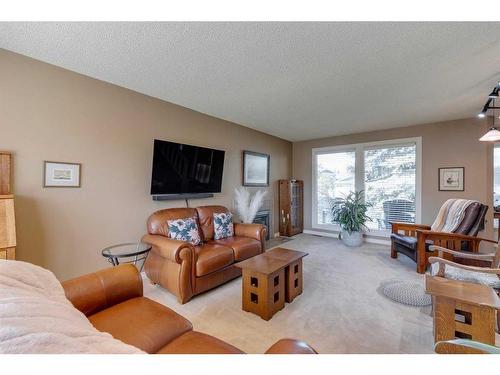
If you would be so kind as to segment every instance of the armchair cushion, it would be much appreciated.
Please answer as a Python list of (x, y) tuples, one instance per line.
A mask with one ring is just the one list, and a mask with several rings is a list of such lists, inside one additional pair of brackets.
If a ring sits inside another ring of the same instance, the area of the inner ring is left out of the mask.
[(212, 242), (213, 243), (206, 243), (200, 246), (195, 246), (195, 252), (197, 260), (196, 263), (196, 276), (199, 277), (218, 271), (234, 263), (234, 255), (232, 249)]
[(228, 247), (232, 249), (234, 253), (234, 257), (235, 261), (239, 262), (257, 255), (262, 252), (261, 246), (261, 242), (251, 238), (245, 237), (231, 237), (213, 241), (214, 243)]
[(185, 333), (192, 330), (192, 325), (188, 320), (166, 307), (156, 302), (144, 297), (133, 298), (102, 311), (88, 317), (93, 326), (100, 331), (109, 333), (115, 338), (140, 349), (148, 353), (155, 353), (172, 340)]
[[(414, 251), (417, 251), (417, 238), (411, 236), (407, 236), (395, 233), (394, 233), (390, 235), (391, 241), (392, 241), (400, 245), (410, 249)], [(433, 244), (433, 242), (427, 239), (426, 244), (426, 248), (427, 252), (429, 250), (429, 246)]]
[[(495, 274), (491, 274), (485, 273), (466, 270), (455, 267), (446, 264), (444, 277), (448, 279), (456, 280), (473, 283), (485, 285), (494, 289), (500, 290), (500, 278)], [(439, 267), (439, 263), (432, 263), (431, 266), (431, 275), (434, 276), (438, 274)]]

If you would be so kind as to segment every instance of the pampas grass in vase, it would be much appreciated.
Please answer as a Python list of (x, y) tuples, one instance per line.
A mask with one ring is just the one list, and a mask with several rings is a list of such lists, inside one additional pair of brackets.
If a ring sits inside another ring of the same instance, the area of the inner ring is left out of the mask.
[(259, 209), (263, 205), (264, 198), (267, 193), (265, 190), (257, 190), (252, 197), (248, 189), (243, 186), (235, 189), (235, 194), (236, 210), (238, 215), (240, 219), (243, 223), (252, 223)]

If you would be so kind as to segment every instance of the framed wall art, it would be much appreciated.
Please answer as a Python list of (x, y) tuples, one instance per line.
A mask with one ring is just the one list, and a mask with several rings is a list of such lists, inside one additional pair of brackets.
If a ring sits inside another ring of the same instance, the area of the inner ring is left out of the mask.
[(56, 162), (48, 161), (44, 161), (44, 174), (43, 187), (74, 187), (72, 188), (80, 187), (81, 171), (81, 164), (79, 163)]
[(243, 186), (268, 187), (269, 185), (270, 155), (249, 151), (243, 151)]
[(447, 167), (438, 169), (439, 183), (439, 191), (464, 191), (464, 167)]

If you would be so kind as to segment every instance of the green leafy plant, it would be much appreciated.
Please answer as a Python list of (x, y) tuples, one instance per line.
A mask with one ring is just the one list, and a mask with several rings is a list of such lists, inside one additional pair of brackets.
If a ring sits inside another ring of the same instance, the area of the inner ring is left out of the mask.
[(372, 221), (372, 219), (366, 215), (368, 208), (372, 206), (370, 203), (364, 203), (364, 192), (362, 191), (355, 192), (351, 191), (345, 198), (337, 198), (334, 202), (331, 211), (333, 221), (338, 223), (342, 229), (350, 234), (354, 232), (358, 232), (363, 228), (368, 229), (365, 224), (368, 221)]

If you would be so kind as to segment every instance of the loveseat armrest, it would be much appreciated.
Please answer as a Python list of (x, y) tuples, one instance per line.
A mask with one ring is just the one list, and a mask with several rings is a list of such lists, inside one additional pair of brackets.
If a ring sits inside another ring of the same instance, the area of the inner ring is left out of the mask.
[(265, 226), (261, 224), (254, 224), (234, 223), (234, 235), (236, 236), (247, 237), (252, 238), (261, 242), (263, 244), (266, 237), (267, 231)]
[(305, 342), (293, 339), (281, 339), (271, 346), (264, 354), (318, 354), (314, 349)]
[(173, 262), (180, 264), (185, 256), (192, 257), (194, 254), (194, 247), (191, 243), (183, 241), (173, 239), (160, 235), (155, 235), (147, 234), (142, 237), (142, 242), (152, 245), (152, 250), (154, 251), (163, 257)]
[(89, 316), (107, 308), (130, 299), (143, 296), (143, 286), (142, 279), (136, 267), (131, 264), (125, 264), (105, 269), (62, 282), (66, 297), (75, 307), (87, 316)]

